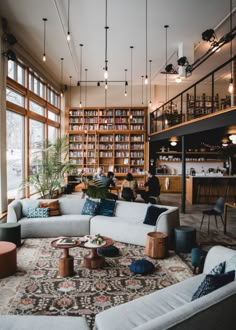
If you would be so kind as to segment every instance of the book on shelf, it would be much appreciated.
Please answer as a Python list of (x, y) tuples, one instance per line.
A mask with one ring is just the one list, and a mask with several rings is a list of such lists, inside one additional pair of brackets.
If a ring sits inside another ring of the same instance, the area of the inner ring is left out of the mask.
[(60, 246), (60, 245), (64, 246), (62, 245), (74, 245), (78, 242), (74, 239), (68, 238), (63, 238), (59, 239), (56, 243), (56, 245)]

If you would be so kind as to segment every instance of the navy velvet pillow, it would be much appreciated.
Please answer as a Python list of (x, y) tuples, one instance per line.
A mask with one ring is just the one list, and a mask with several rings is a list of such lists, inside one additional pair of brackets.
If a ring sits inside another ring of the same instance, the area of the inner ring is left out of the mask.
[(152, 206), (149, 206), (146, 213), (145, 218), (143, 223), (146, 224), (154, 226), (156, 225), (157, 217), (158, 219), (159, 215), (167, 210), (166, 208), (161, 208), (154, 206), (150, 205)]
[(98, 202), (96, 202), (87, 198), (83, 207), (81, 214), (84, 215), (88, 215), (95, 216), (96, 214), (97, 209), (98, 205)]
[(96, 215), (110, 216), (114, 216), (114, 213), (116, 202), (115, 200), (110, 200), (102, 199), (99, 204), (98, 207)]
[(98, 248), (98, 252), (99, 254), (104, 256), (107, 257), (114, 257), (119, 255), (119, 249), (117, 247), (113, 246), (108, 246), (110, 247), (104, 247)]
[(208, 274), (195, 292), (192, 297), (192, 301), (196, 299), (206, 295), (223, 286), (233, 281), (234, 281), (235, 271), (229, 271), (231, 272), (213, 275)]
[(134, 273), (141, 274), (147, 274), (153, 272), (155, 268), (153, 264), (150, 261), (143, 259), (139, 260), (137, 260), (132, 262), (129, 266), (130, 270)]

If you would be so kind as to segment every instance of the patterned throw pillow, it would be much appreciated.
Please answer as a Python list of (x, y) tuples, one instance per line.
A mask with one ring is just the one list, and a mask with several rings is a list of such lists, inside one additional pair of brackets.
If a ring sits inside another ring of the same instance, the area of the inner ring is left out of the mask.
[[(226, 260), (225, 271), (226, 272), (230, 272), (228, 271), (235, 270), (236, 272), (236, 253), (235, 255), (231, 257), (227, 262)], [(236, 281), (236, 278), (235, 279)]]
[(115, 200), (110, 200), (102, 199), (99, 204), (98, 207), (96, 215), (110, 216), (114, 216), (114, 213), (116, 202)]
[(206, 275), (206, 276), (204, 280), (200, 285), (192, 297), (192, 301), (196, 299), (206, 295), (223, 286), (233, 281), (234, 281), (235, 273), (235, 271), (229, 271), (231, 272), (221, 274), (211, 275), (210, 274)]
[(49, 208), (28, 208), (27, 214), (27, 218), (45, 218), (49, 217)]
[(60, 209), (59, 202), (58, 200), (54, 200), (52, 201), (48, 201), (42, 202), (42, 200), (39, 204), (39, 207), (42, 208), (49, 208), (49, 216), (60, 216), (61, 214)]
[(99, 203), (94, 201), (87, 198), (83, 207), (81, 214), (84, 215), (88, 215), (95, 216), (96, 214), (96, 213), (98, 206)]
[(222, 262), (214, 267), (209, 273), (211, 275), (221, 274), (225, 272), (225, 268), (226, 262), (224, 262), (226, 261)]

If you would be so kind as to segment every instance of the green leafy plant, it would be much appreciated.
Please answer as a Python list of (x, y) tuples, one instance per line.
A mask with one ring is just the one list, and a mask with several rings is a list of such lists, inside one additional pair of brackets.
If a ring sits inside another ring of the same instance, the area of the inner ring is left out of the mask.
[(36, 164), (30, 174), (23, 184), (23, 186), (30, 186), (35, 188), (40, 194), (42, 198), (52, 198), (60, 188), (64, 185), (65, 177), (66, 173), (71, 173), (75, 170), (75, 166), (69, 160), (68, 162), (69, 142), (67, 137), (57, 138), (54, 144), (47, 140), (43, 141), (41, 145), (39, 145), (39, 150), (34, 152), (31, 163)]
[(86, 193), (89, 197), (94, 198), (106, 199), (108, 195), (108, 188), (106, 187), (104, 187), (104, 185), (101, 181), (93, 179), (92, 179), (88, 181), (88, 185), (87, 188)]

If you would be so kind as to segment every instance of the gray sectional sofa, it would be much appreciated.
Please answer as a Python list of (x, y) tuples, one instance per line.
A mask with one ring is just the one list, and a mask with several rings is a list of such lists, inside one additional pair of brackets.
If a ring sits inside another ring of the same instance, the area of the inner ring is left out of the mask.
[(115, 240), (123, 242), (145, 246), (147, 233), (154, 231), (160, 231), (168, 234), (171, 246), (173, 242), (174, 227), (179, 226), (179, 211), (178, 207), (171, 206), (155, 205), (158, 207), (165, 207), (167, 210), (159, 215), (155, 226), (143, 224), (144, 219), (149, 205), (142, 203), (133, 203), (122, 201), (117, 201), (116, 204), (113, 217), (98, 215), (93, 216), (81, 214), (85, 201), (76, 195), (71, 195), (60, 198), (59, 201), (61, 216), (51, 216), (47, 218), (27, 218), (27, 207), (37, 208), (41, 200), (29, 200), (31, 199), (16, 200), (9, 204), (8, 211), (7, 222), (17, 222), (21, 224), (21, 232), (22, 238), (70, 236), (83, 236), (89, 234), (99, 234), (110, 237)]

